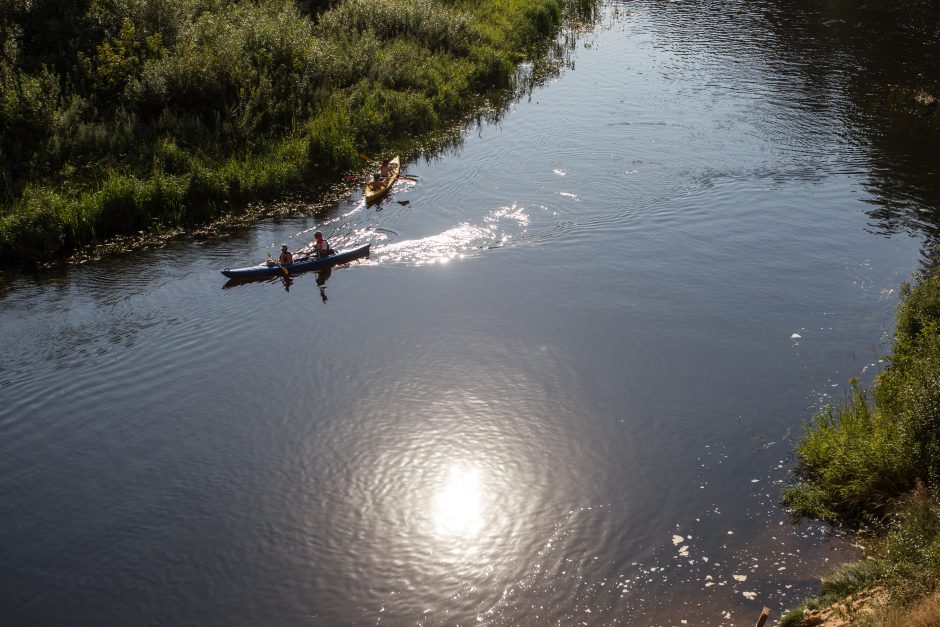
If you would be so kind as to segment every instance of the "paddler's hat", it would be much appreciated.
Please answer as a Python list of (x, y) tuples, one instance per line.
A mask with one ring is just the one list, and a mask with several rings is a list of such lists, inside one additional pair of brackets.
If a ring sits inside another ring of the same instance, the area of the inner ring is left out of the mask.
[(322, 238), (323, 236), (322, 232), (317, 231), (314, 236), (318, 239)]
[(288, 245), (284, 244), (285, 245), (282, 245), (281, 249), (285, 251), (288, 250)]

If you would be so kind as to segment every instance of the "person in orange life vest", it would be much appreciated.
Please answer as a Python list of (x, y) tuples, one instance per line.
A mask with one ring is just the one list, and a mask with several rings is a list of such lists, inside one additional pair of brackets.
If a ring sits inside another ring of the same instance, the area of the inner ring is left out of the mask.
[(324, 239), (322, 232), (317, 231), (315, 234), (315, 239), (313, 251), (316, 257), (325, 257), (335, 253), (330, 247), (328, 241)]
[(278, 264), (283, 265), (289, 265), (293, 263), (293, 255), (289, 250), (287, 244), (281, 246), (281, 253), (278, 259)]

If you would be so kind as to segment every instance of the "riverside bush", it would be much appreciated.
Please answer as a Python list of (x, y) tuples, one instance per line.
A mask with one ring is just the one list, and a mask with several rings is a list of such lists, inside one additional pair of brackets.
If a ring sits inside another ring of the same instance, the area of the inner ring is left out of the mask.
[(823, 578), (820, 584), (819, 596), (802, 604), (797, 608), (789, 611), (782, 616), (779, 625), (783, 627), (795, 627), (803, 622), (803, 616), (804, 610), (819, 610), (840, 602), (853, 595), (876, 586), (885, 582), (885, 573), (886, 565), (878, 560), (863, 560), (844, 565), (831, 575)]
[(793, 507), (797, 515), (816, 517), (839, 523), (857, 524), (883, 515), (897, 496), (913, 487), (917, 474), (908, 444), (907, 433), (898, 421), (879, 415), (857, 383), (853, 382), (851, 397), (838, 407), (829, 407), (817, 415), (815, 421), (808, 426), (798, 446), (800, 461), (801, 482), (786, 489), (783, 496), (784, 502)]
[(307, 159), (313, 167), (321, 169), (331, 168), (342, 169), (351, 167), (357, 160), (355, 127), (346, 101), (338, 98), (329, 106), (325, 107), (308, 125), (309, 140)]
[(432, 0), (387, 0), (379, 3), (369, 0), (347, 0), (322, 16), (317, 27), (317, 34), (327, 36), (331, 33), (368, 33), (373, 37), (383, 40), (403, 39), (412, 41), (433, 52), (446, 52), (458, 55), (466, 55), (473, 44), (481, 40), (482, 34), (467, 13)]
[[(899, 392), (897, 399), (899, 417), (905, 431), (905, 439), (910, 445), (912, 460), (921, 479), (931, 486), (940, 486), (940, 357), (934, 352), (908, 366), (904, 383)], [(928, 327), (925, 331), (936, 334), (936, 328)]]
[(913, 492), (900, 501), (898, 512), (891, 521), (883, 541), (878, 545), (875, 558), (882, 571), (882, 580), (889, 584), (903, 602), (920, 597), (935, 590), (940, 580), (940, 510), (935, 499), (922, 483)]
[(830, 408), (809, 425), (798, 445), (800, 481), (784, 490), (784, 502), (792, 506), (798, 515), (819, 517), (841, 524), (855, 525), (883, 518), (895, 500), (912, 489), (919, 480), (932, 489), (940, 488), (940, 321), (940, 278), (926, 275), (916, 286), (903, 288), (898, 309), (894, 351), (887, 369), (878, 377), (870, 398), (853, 383), (851, 398), (836, 410)]

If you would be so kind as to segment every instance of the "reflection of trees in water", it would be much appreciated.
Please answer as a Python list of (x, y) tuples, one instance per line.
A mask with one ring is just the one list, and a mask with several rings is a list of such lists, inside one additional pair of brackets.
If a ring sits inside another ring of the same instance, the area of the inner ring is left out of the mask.
[(661, 0), (651, 0), (652, 20), (663, 20), (676, 50), (691, 55), (698, 50), (727, 62), (727, 70), (738, 74), (760, 68), (770, 74), (789, 78), (771, 87), (800, 114), (800, 128), (788, 129), (797, 143), (803, 139), (797, 135), (803, 131), (811, 142), (818, 143), (818, 133), (833, 133), (832, 117), (842, 122), (843, 132), (834, 138), (850, 154), (857, 149), (859, 169), (867, 173), (873, 208), (869, 211), (875, 230), (886, 233), (919, 231), (928, 237), (928, 250), (940, 240), (940, 56), (940, 3), (935, 0), (867, 0), (831, 2), (812, 0), (768, 0), (740, 3), (694, 0), (680, 4)]
[(936, 101), (940, 94), (940, 6), (935, 0), (908, 0), (901, 2), (848, 2), (826, 3), (793, 0), (779, 3), (782, 12), (801, 15), (797, 23), (781, 19), (774, 22), (776, 38), (791, 52), (842, 64), (844, 83), (843, 118), (857, 136), (853, 141), (867, 146), (868, 187), (873, 197), (873, 207), (869, 212), (876, 230), (887, 233), (920, 231), (927, 236), (926, 250), (931, 250), (940, 239), (940, 111)]
[(931, 250), (940, 240), (940, 151), (940, 130), (937, 123), (896, 111), (881, 104), (879, 113), (871, 113), (872, 124), (864, 128), (872, 147), (869, 187), (873, 195), (873, 208), (868, 211), (877, 229), (887, 234), (920, 231), (928, 237), (925, 250)]
[(940, 42), (940, 4), (933, 1), (916, 0), (909, 2), (866, 3), (837, 5), (840, 11), (837, 43), (855, 60), (859, 71), (852, 74), (846, 90), (851, 105), (848, 117), (870, 147), (869, 188), (876, 204), (869, 212), (875, 227), (886, 233), (920, 231), (927, 235), (927, 250), (932, 249), (940, 235), (940, 113), (922, 94), (940, 95), (940, 57), (937, 53)]
[(489, 94), (487, 105), (469, 115), (464, 124), (457, 125), (436, 136), (420, 150), (427, 164), (449, 155), (459, 155), (465, 137), (464, 132), (469, 128), (480, 128), (486, 124), (499, 123), (513, 103), (532, 94), (535, 88), (561, 76), (566, 70), (575, 68), (574, 53), (581, 38), (592, 31), (602, 15), (596, 3), (588, 0), (578, 0), (571, 3), (560, 33), (556, 38), (541, 43), (527, 55), (527, 59), (517, 67), (510, 89)]

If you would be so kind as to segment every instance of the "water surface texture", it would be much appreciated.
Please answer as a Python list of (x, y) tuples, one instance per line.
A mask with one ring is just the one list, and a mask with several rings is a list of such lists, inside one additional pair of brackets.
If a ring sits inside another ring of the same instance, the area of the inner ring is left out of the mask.
[[(776, 500), (793, 467), (792, 446), (815, 409), (844, 394), (853, 375), (870, 382), (888, 348), (899, 284), (918, 268), (935, 232), (935, 166), (868, 109), (858, 94), (860, 71), (878, 77), (848, 37), (799, 2), (648, 2), (604, 5), (598, 27), (579, 35), (565, 72), (518, 102), (498, 121), (468, 128), (464, 142), (442, 157), (405, 166), (419, 181), (401, 181), (385, 204), (367, 208), (357, 191), (319, 217), (311, 209), (210, 241), (181, 240), (164, 249), (7, 281), (0, 300), (0, 619), (3, 625), (672, 625), (753, 624), (763, 605), (778, 614), (815, 591), (819, 577), (853, 553), (819, 523), (791, 524)], [(296, 250), (319, 228), (338, 250), (372, 242), (371, 258), (325, 273), (228, 286), (218, 270), (254, 263), (286, 242)]]

